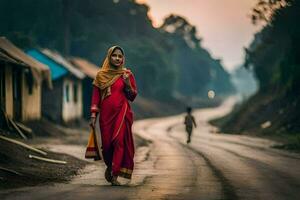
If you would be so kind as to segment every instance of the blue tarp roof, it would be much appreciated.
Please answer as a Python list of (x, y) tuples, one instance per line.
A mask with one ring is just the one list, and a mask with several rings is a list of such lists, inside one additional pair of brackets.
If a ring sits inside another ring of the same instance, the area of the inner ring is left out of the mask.
[(46, 65), (50, 68), (51, 74), (51, 79), (54, 80), (55, 80), (67, 74), (68, 72), (63, 66), (57, 63), (39, 51), (40, 50), (35, 49), (31, 49), (31, 50), (26, 51), (27, 54), (40, 62)]

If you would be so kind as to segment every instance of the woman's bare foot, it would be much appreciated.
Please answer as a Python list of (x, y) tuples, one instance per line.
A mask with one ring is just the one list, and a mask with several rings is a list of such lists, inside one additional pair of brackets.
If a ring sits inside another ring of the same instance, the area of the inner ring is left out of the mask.
[(112, 180), (111, 181), (112, 186), (120, 186), (121, 185), (120, 182), (117, 181), (118, 176), (113, 176)]

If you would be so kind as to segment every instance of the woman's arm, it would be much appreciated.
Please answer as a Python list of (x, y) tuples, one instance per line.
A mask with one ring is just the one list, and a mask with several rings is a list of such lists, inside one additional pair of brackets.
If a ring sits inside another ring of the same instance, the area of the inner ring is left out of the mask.
[(135, 97), (136, 99), (137, 93), (137, 88), (135, 79), (132, 73), (131, 72), (128, 78), (124, 80), (125, 84), (125, 94), (128, 100), (129, 99), (130, 101), (134, 101)]
[(91, 116), (94, 116), (94, 118), (99, 111), (101, 97), (100, 93), (100, 89), (97, 86), (93, 86), (92, 97), (91, 102), (91, 106), (90, 110), (91, 112)]
[(93, 127), (95, 127), (96, 118), (97, 114), (99, 111), (101, 97), (100, 93), (100, 89), (98, 87), (94, 86), (93, 87), (91, 103), (90, 111), (91, 113), (91, 120), (90, 125)]

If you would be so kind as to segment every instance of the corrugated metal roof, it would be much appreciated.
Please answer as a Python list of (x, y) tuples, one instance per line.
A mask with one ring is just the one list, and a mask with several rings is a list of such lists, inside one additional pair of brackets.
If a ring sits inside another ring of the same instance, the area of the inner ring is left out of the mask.
[(40, 51), (36, 49), (32, 49), (27, 51), (26, 52), (26, 53), (35, 59), (46, 65), (50, 68), (52, 77), (51, 75), (52, 80), (55, 80), (67, 74), (68, 74), (68, 70), (63, 66), (54, 61), (50, 58), (44, 54)]
[(85, 74), (83, 73), (74, 66), (58, 53), (50, 50), (48, 49), (43, 49), (42, 52), (43, 53), (47, 56), (52, 59), (56, 62), (64, 67), (71, 73), (75, 76), (80, 79), (83, 79), (85, 76)]
[(51, 76), (49, 68), (45, 65), (41, 63), (29, 56), (25, 54), (22, 50), (17, 47), (4, 37), (0, 37), (0, 49), (2, 56), (0, 57), (5, 58), (7, 58), (12, 59), (19, 63), (25, 65), (23, 66), (28, 66), (33, 76), (35, 81), (40, 83), (42, 80), (46, 80), (48, 85), (48, 87), (52, 88)]
[(76, 57), (71, 57), (70, 59), (71, 63), (83, 72), (84, 74), (93, 79), (95, 78), (99, 69), (96, 65), (84, 59)]

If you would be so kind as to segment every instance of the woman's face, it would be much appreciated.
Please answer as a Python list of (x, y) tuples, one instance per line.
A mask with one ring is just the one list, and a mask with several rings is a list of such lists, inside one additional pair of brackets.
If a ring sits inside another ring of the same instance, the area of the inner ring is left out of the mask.
[(111, 55), (110, 61), (112, 65), (117, 66), (115, 67), (120, 67), (122, 65), (124, 57), (122, 51), (119, 49), (115, 49)]

